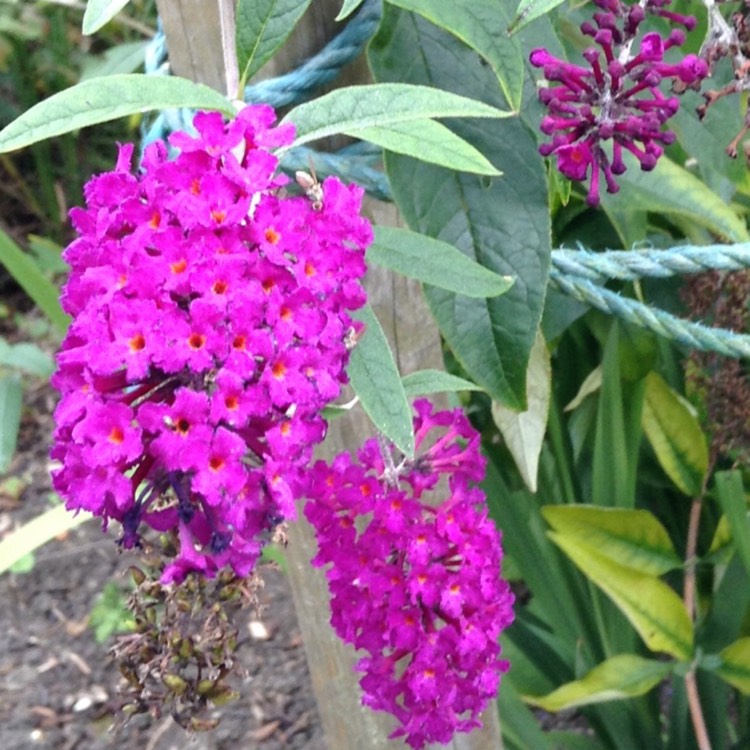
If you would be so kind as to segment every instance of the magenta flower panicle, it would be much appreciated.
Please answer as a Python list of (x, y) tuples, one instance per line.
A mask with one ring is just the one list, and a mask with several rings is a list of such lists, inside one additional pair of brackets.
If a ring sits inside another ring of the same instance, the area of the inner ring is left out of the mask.
[(362, 191), (329, 177), (322, 185), (326, 201), (314, 207), (307, 198), (285, 196), (272, 149), (292, 142), (293, 127), (271, 127), (276, 116), (269, 106), (249, 106), (227, 124), (219, 113), (198, 113), (193, 121), (197, 134), (173, 133), (169, 143), (180, 153), (172, 160), (162, 142), (147, 147), (141, 169), (132, 171), (133, 146), (121, 146), (115, 170), (93, 178), (85, 188), (86, 207), (70, 211), (78, 236), (64, 252), (72, 270), (61, 301), (74, 320), (62, 345), (53, 382), (61, 393), (52, 455), (60, 464), (52, 480), (70, 510), (86, 510), (123, 524), (122, 545), (134, 546), (144, 526), (176, 533), (180, 553), (164, 574), (164, 581), (179, 580), (192, 569), (210, 576), (227, 564), (240, 576), (250, 572), (263, 544), (279, 522), (295, 517), (294, 504), (313, 446), (326, 435), (321, 411), (346, 382), (347, 340), (353, 325), (349, 312), (363, 305), (364, 250), (373, 237), (369, 223), (359, 216)]
[[(363, 703), (374, 709), (391, 713), (399, 724), (392, 737), (402, 736), (415, 749), (429, 742), (449, 742), (456, 731), (469, 731), (479, 725), (479, 716), (497, 692), (501, 675), (509, 666), (500, 656), (499, 635), (513, 620), (513, 596), (500, 574), (502, 555), (499, 532), (487, 513), (484, 493), (474, 485), (484, 476), (485, 461), (479, 452), (479, 436), (460, 411), (433, 413), (430, 403), (422, 399), (415, 404), (416, 459), (396, 461), (382, 441), (371, 440), (360, 450), (358, 464), (347, 453), (337, 456), (330, 465), (318, 461), (312, 472), (305, 513), (315, 530), (319, 548), (313, 564), (326, 567), (331, 596), (332, 626), (344, 641), (365, 652), (356, 667), (362, 674)], [(427, 500), (427, 494), (447, 487), (447, 496), (437, 507)]]
[[(682, 87), (695, 85), (709, 73), (705, 60), (694, 55), (687, 55), (678, 63), (668, 63), (663, 58), (667, 51), (684, 43), (686, 34), (680, 29), (673, 29), (666, 38), (655, 32), (645, 33), (636, 46), (636, 34), (647, 13), (663, 17), (688, 29), (694, 28), (695, 19), (665, 10), (671, 0), (655, 0), (629, 5), (623, 0), (593, 0), (603, 11), (594, 14), (593, 21), (582, 24), (581, 30), (595, 42), (582, 53), (586, 65), (577, 65), (557, 58), (543, 48), (533, 50), (530, 56), (531, 64), (542, 69), (545, 79), (553, 85), (539, 90), (539, 99), (550, 111), (542, 120), (540, 128), (552, 140), (539, 148), (542, 156), (556, 156), (558, 170), (569, 179), (577, 181), (591, 180), (587, 198), (588, 205), (597, 206), (600, 199), (600, 172), (609, 193), (616, 193), (619, 187), (614, 176), (624, 173), (623, 149), (633, 154), (644, 171), (653, 169), (666, 146), (674, 141), (674, 133), (663, 130), (663, 126), (679, 109), (678, 98), (666, 96), (659, 88), (664, 81), (678, 81)], [(611, 150), (605, 150), (604, 142), (611, 142)]]

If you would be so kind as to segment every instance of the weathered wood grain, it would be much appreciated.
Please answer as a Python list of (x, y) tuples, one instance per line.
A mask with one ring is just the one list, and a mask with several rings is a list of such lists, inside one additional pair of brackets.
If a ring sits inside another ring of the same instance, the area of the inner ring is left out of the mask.
[[(386, 739), (393, 726), (391, 717), (374, 713), (360, 705), (360, 692), (353, 666), (356, 660), (353, 650), (339, 641), (329, 625), (330, 612), (324, 572), (312, 568), (309, 562), (317, 548), (307, 521), (301, 520), (290, 529), (290, 542), (287, 552), (291, 585), (311, 673), (313, 686), (330, 750), (403, 750), (406, 746), (401, 742)], [(234, 54), (233, 30), (234, 14), (230, 0), (157, 0), (164, 24), (173, 72), (233, 94), (236, 89), (237, 69), (226, 57)], [(380, 270), (368, 273), (367, 286), (370, 300), (393, 347), (401, 372), (405, 374), (418, 369), (442, 367), (439, 335), (417, 283)], [(282, 50), (259, 74), (264, 77), (287, 72), (319, 49), (336, 33), (337, 25), (333, 20), (341, 5), (341, 0), (316, 0)], [(333, 423), (321, 455), (331, 456), (342, 450), (353, 450), (371, 434), (372, 426), (361, 411)], [(455, 750), (501, 750), (502, 746), (495, 705), (486, 711), (484, 728), (469, 735), (458, 736), (448, 748)], [(372, 201), (366, 203), (366, 210), (378, 224), (398, 225), (400, 220), (394, 207)], [(337, 84), (364, 82), (367, 74), (367, 64), (361, 60), (349, 66)]]

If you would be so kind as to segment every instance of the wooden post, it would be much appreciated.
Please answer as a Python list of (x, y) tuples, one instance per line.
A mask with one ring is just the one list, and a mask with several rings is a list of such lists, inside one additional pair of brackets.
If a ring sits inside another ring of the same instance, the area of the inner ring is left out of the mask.
[[(386, 739), (394, 727), (391, 717), (362, 708), (357, 675), (352, 671), (357, 658), (352, 649), (339, 641), (329, 624), (330, 613), (325, 575), (309, 565), (317, 547), (311, 530), (304, 518), (290, 528), (287, 555), (291, 585), (323, 727), (330, 750), (405, 750), (405, 743)], [(171, 64), (175, 73), (212, 86), (233, 96), (236, 89), (236, 62), (227, 62), (234, 57), (234, 16), (232, 0), (157, 0), (167, 40)], [(369, 298), (394, 350), (400, 370), (404, 374), (418, 369), (442, 367), (439, 335), (417, 283), (379, 270), (370, 270), (367, 280)], [(315, 0), (284, 48), (260, 73), (266, 77), (286, 72), (320, 49), (338, 30), (334, 20), (342, 0)], [(372, 432), (372, 426), (361, 412), (333, 422), (322, 453), (329, 457), (343, 450), (355, 450)], [(469, 735), (459, 735), (447, 748), (454, 750), (502, 750), (496, 707), (492, 705), (484, 715), (484, 728)], [(367, 200), (365, 209), (377, 224), (399, 224), (398, 214), (393, 206)], [(346, 84), (366, 81), (366, 66), (362, 61), (347, 67)]]

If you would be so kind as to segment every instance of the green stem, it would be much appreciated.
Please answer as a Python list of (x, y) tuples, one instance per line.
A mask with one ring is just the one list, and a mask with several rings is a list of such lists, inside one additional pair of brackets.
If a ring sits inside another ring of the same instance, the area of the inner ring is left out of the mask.
[[(702, 503), (705, 496), (708, 479), (712, 473), (716, 458), (712, 456), (699, 495), (693, 499), (690, 513), (685, 555), (685, 571), (683, 595), (683, 602), (691, 619), (695, 624), (696, 616), (696, 579), (695, 572), (697, 556), (697, 545)], [(712, 750), (711, 744), (704, 717), (695, 675), (695, 665), (687, 673), (684, 678), (689, 711), (693, 725), (699, 750)]]

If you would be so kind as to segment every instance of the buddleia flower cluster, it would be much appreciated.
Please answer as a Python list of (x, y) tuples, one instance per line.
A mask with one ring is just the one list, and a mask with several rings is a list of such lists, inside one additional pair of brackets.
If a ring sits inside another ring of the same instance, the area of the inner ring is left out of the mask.
[[(545, 79), (552, 85), (540, 89), (539, 97), (550, 113), (542, 119), (541, 131), (552, 138), (539, 149), (542, 156), (556, 156), (559, 171), (573, 181), (591, 180), (586, 202), (594, 207), (599, 204), (602, 175), (608, 192), (615, 193), (619, 188), (615, 177), (626, 172), (624, 152), (632, 154), (645, 172), (654, 168), (665, 147), (674, 141), (676, 135), (662, 127), (679, 109), (679, 98), (664, 94), (663, 84), (672, 83), (678, 91), (698, 84), (709, 73), (705, 59), (692, 54), (670, 61), (669, 51), (680, 47), (686, 39), (685, 32), (695, 28), (695, 18), (669, 11), (670, 0), (643, 0), (630, 4), (622, 0), (592, 0), (599, 9), (590, 21), (581, 24), (581, 31), (594, 42), (582, 52), (583, 62), (578, 64), (559, 59), (543, 48), (532, 50), (530, 63), (542, 69)], [(657, 32), (642, 33), (641, 25), (648, 15), (661, 17), (678, 26), (665, 37)]]
[(330, 465), (320, 461), (313, 469), (305, 513), (314, 528), (320, 548), (312, 563), (325, 566), (331, 595), (332, 625), (341, 639), (367, 654), (357, 663), (366, 706), (393, 714), (399, 725), (391, 737), (403, 737), (411, 747), (422, 748), (428, 742), (448, 743), (456, 731), (469, 731), (479, 725), (478, 717), (497, 693), (500, 677), (509, 665), (500, 658), (499, 633), (512, 622), (513, 595), (500, 576), (502, 553), (499, 531), (488, 516), (484, 493), (475, 484), (484, 476), (485, 460), (479, 452), (479, 436), (460, 410), (435, 412), (427, 400), (415, 402), (416, 459), (395, 456), (385, 440), (371, 439), (360, 449), (356, 463), (348, 452), (337, 456)]
[[(416, 402), (416, 459), (397, 459), (383, 439), (366, 442), (356, 463), (348, 453), (313, 466), (313, 447), (325, 437), (324, 407), (340, 395), (350, 351), (362, 330), (349, 314), (364, 304), (364, 251), (372, 240), (372, 228), (360, 214), (362, 190), (329, 177), (320, 187), (311, 177), (299, 182), (306, 195), (289, 195), (273, 150), (293, 142), (292, 127), (272, 127), (276, 116), (269, 106), (250, 106), (228, 123), (219, 113), (198, 113), (193, 134), (179, 133), (148, 147), (138, 168), (133, 167), (133, 146), (121, 146), (115, 170), (93, 178), (85, 188), (86, 207), (70, 212), (78, 236), (63, 253), (72, 270), (61, 300), (73, 321), (59, 353), (54, 383), (62, 395), (55, 414), (53, 483), (69, 509), (120, 522), (122, 547), (138, 546), (146, 528), (165, 533), (159, 591), (199, 590), (202, 578), (249, 577), (264, 546), (304, 501), (321, 547), (314, 564), (330, 566), (333, 626), (341, 638), (367, 654), (359, 663), (365, 704), (392, 713), (400, 724), (395, 733), (417, 749), (479, 725), (478, 716), (496, 694), (506, 663), (500, 657), (498, 633), (512, 621), (512, 594), (500, 576), (501, 542), (477, 484), (485, 472), (478, 435), (460, 412), (434, 412), (427, 401)], [(170, 637), (179, 653), (142, 644), (163, 641), (144, 614), (142, 631), (120, 652), (136, 706), (156, 710), (150, 683), (161, 680), (185, 707), (225, 695), (214, 683), (206, 694), (173, 668), (187, 666), (194, 655), (184, 637)], [(179, 634), (187, 600), (176, 594), (174, 613), (166, 610), (160, 626)], [(231, 661), (221, 650), (221, 665)]]
[(269, 106), (246, 107), (228, 124), (219, 113), (198, 113), (193, 123), (197, 134), (175, 133), (169, 138), (175, 159), (162, 141), (148, 146), (139, 169), (132, 170), (133, 146), (121, 146), (115, 170), (95, 177), (85, 187), (86, 208), (73, 209), (70, 216), (79, 236), (63, 253), (71, 272), (61, 300), (73, 320), (58, 357), (54, 384), (60, 392), (52, 457), (61, 463), (52, 478), (68, 509), (85, 510), (122, 525), (124, 547), (137, 545), (143, 528), (175, 532), (180, 553), (164, 571), (162, 582), (179, 581), (191, 570), (211, 576), (228, 564), (240, 577), (249, 573), (276, 524), (295, 517), (295, 504), (313, 448), (326, 434), (321, 409), (341, 392), (354, 325), (348, 313), (363, 305), (364, 250), (373, 237), (369, 223), (360, 214), (362, 190), (329, 177), (323, 185), (324, 203), (285, 194), (272, 149), (291, 143), (293, 127), (272, 127), (276, 115)]

